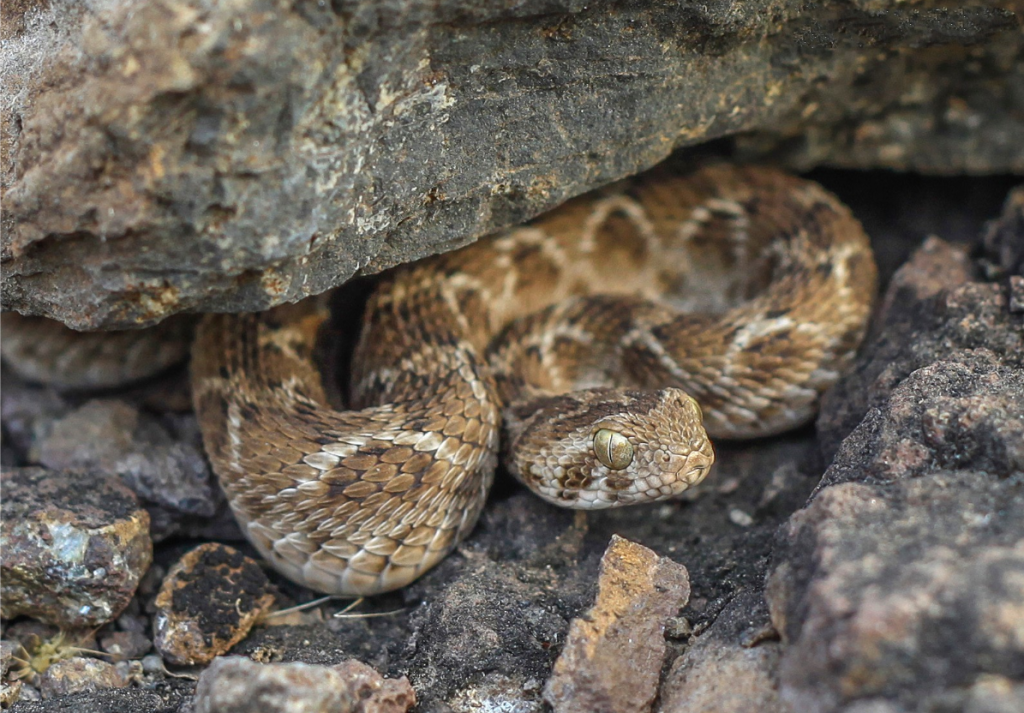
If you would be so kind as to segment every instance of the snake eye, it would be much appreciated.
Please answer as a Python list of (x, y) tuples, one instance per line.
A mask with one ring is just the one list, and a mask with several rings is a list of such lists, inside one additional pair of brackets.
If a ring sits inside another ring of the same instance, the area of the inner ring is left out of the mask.
[(625, 437), (618, 432), (607, 429), (600, 429), (594, 435), (594, 450), (599, 461), (607, 467), (613, 470), (622, 470), (629, 466), (633, 459), (633, 447)]

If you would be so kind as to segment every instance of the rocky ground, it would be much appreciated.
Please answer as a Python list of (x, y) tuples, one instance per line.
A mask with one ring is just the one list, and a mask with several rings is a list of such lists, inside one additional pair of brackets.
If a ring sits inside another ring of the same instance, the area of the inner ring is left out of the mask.
[[(851, 205), (873, 238), (885, 285), (869, 339), (854, 369), (827, 397), (817, 427), (761, 442), (719, 444), (715, 472), (679, 502), (578, 516), (548, 506), (508, 481), (498, 482), (475, 534), (439, 567), (403, 591), (359, 603), (329, 602), (304, 611), (280, 611), (314, 596), (254, 564), (212, 481), (199, 444), (183, 367), (128, 391), (60, 393), (3, 373), (3, 703), (16, 711), (91, 711), (400, 710), (438, 711), (717, 710), (886, 712), (971, 710), (996, 713), (1024, 710), (1024, 404), (1024, 194), (1010, 178), (926, 178), (874, 172), (820, 171), (811, 174)], [(257, 691), (258, 705), (240, 694)]]

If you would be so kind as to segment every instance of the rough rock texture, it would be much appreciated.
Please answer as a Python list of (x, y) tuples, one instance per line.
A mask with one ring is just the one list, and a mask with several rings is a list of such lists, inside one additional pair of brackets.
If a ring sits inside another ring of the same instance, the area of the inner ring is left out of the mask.
[[(892, 389), (915, 370), (941, 359), (955, 359), (973, 350), (983, 350), (1010, 369), (1024, 366), (1024, 316), (1009, 311), (1009, 286), (1005, 283), (976, 281), (965, 247), (951, 245), (937, 238), (930, 238), (893, 277), (872, 330), (874, 337), (863, 350), (865, 357), (825, 396), (817, 424), (826, 456), (831, 458), (841, 442), (870, 410), (884, 406)], [(1017, 237), (1024, 244), (1024, 232)]]
[(97, 659), (77, 657), (53, 663), (40, 677), (39, 688), (43, 698), (48, 699), (88, 691), (125, 687), (128, 682), (120, 672), (111, 664)]
[(176, 370), (152, 382), (120, 391), (117, 398), (94, 398), (94, 392), (62, 393), (52, 388), (23, 381), (4, 366), (0, 371), (0, 407), (3, 441), (11, 465), (41, 465), (95, 469), (116, 474), (137, 494), (149, 513), (152, 539), (157, 543), (173, 535), (237, 540), (243, 539), (201, 451), (201, 439), (191, 405), (187, 369)]
[(193, 703), (194, 713), (320, 713), (327, 710), (333, 713), (403, 713), (415, 704), (416, 699), (407, 679), (391, 680), (385, 679), (368, 667), (356, 661), (347, 661), (333, 667), (297, 663), (279, 664), (258, 664), (242, 657), (225, 657), (215, 660), (200, 678)]
[[(827, 452), (836, 454), (809, 506), (793, 516), (782, 531), (767, 592), (773, 621), (785, 643), (779, 673), (781, 699), (790, 709), (804, 711), (867, 711), (1014, 710), (1020, 705), (1024, 675), (1024, 459), (1024, 315), (1010, 309), (1011, 282), (1002, 264), (1012, 269), (1017, 260), (989, 254), (986, 264), (998, 266), (995, 282), (979, 282), (963, 251), (933, 238), (895, 276), (886, 295), (873, 344), (824, 405), (819, 423)], [(1013, 197), (1004, 215), (986, 234), (1017, 235), (1000, 245), (1024, 244)]]
[(684, 654), (675, 659), (662, 684), (657, 713), (712, 713), (718, 711), (756, 711), (760, 713), (782, 713), (783, 709), (777, 690), (776, 671), (781, 649), (768, 618), (767, 610), (761, 592), (745, 592), (736, 597), (724, 610), (712, 626), (694, 641)]
[(850, 710), (873, 701), (895, 711), (966, 709), (972, 687), (994, 676), (1020, 684), (1024, 677), (1024, 520), (1018, 516), (1024, 506), (1024, 474), (1004, 478), (974, 470), (954, 471), (934, 470), (927, 477), (907, 479), (885, 485), (845, 484), (824, 489), (807, 509), (793, 518), (786, 531), (785, 563), (774, 571), (769, 589), (773, 621), (786, 641), (781, 670), (781, 696), (791, 709), (808, 712)]
[(602, 559), (596, 601), (591, 609), (571, 622), (565, 645), (545, 688), (544, 697), (556, 713), (569, 713), (586, 710), (595, 713), (642, 713), (649, 710), (654, 700), (666, 649), (664, 635), (667, 620), (685, 606), (689, 597), (689, 583), (686, 568), (666, 558), (660, 558), (648, 548), (614, 535)]
[(464, 0), (278, 4), (265, 0), (174, 0), (73, 2), (5, 3), (3, 58), (3, 299), (5, 308), (49, 316), (81, 329), (151, 323), (183, 310), (253, 310), (322, 291), (349, 278), (444, 249), (525, 219), (575, 194), (652, 165), (678, 147), (746, 131), (745, 152), (776, 151), (801, 168), (823, 163), (947, 172), (1024, 169), (1024, 126), (1020, 120), (1024, 65), (1019, 2), (1004, 0), (984, 6), (944, 8), (929, 0), (831, 3), (757, 0), (744, 3), (625, 3), (613, 6), (565, 0), (491, 4)]
[(246, 635), (261, 615), (265, 614), (274, 601), (267, 578), (257, 562), (230, 547), (216, 543), (209, 543), (192, 550), (179, 560), (166, 576), (155, 600), (154, 643), (164, 660), (174, 665), (189, 665), (204, 664), (225, 653)]
[(154, 539), (159, 540), (176, 531), (182, 518), (211, 518), (224, 503), (223, 495), (214, 482), (202, 451), (200, 438), (193, 418), (180, 420), (177, 434), (166, 427), (168, 423), (122, 400), (110, 399), (92, 399), (48, 425), (48, 435), (37, 442), (36, 458), (40, 464), (53, 469), (92, 469), (119, 476), (149, 507), (153, 520)]
[(22, 684), (21, 680), (12, 680), (7, 676), (14, 658), (20, 646), (12, 641), (2, 640), (0, 644), (0, 708), (7, 708), (20, 699)]
[[(812, 428), (784, 436), (750, 443), (718, 443), (716, 469), (702, 485), (679, 500), (648, 507), (587, 514), (585, 526), (575, 522), (572, 514), (546, 505), (506, 478), (499, 478), (476, 531), (451, 557), (406, 590), (366, 600), (342, 617), (333, 617), (348, 603), (331, 601), (301, 615), (268, 619), (231, 650), (263, 662), (299, 661), (329, 666), (354, 657), (392, 678), (410, 677), (421, 713), (542, 712), (542, 689), (564, 644), (569, 625), (594, 603), (600, 559), (612, 535), (618, 533), (686, 566), (691, 580), (690, 604), (667, 626), (662, 701), (682, 700), (714, 711), (715, 683), (722, 695), (751, 690), (759, 703), (771, 700), (763, 685), (777, 681), (782, 645), (763, 630), (763, 589), (779, 527), (804, 505), (827, 467)], [(994, 217), (1013, 180), (1007, 177), (960, 179), (822, 170), (813, 175), (852, 206), (868, 228), (887, 280), (930, 232), (961, 243), (977, 245), (984, 221)], [(169, 674), (159, 656), (150, 653), (140, 663), (145, 677), (134, 687), (18, 704), (17, 713), (193, 713), (190, 700), (196, 682)], [(47, 391), (27, 386), (3, 373), (3, 441), (18, 464), (25, 464), (57, 422), (89, 401), (66, 393), (52, 403)], [(1018, 676), (981, 675), (928, 712), (1015, 713), (1024, 709), (1024, 689)], [(150, 632), (150, 606), (165, 572), (189, 546), (169, 539), (157, 546), (156, 561), (116, 626), (119, 631)], [(186, 373), (171, 373), (144, 388), (104, 396), (127, 401), (145, 414), (156, 414), (174, 437), (190, 431), (166, 426), (168, 409), (182, 417)], [(270, 573), (284, 600), (308, 602), (314, 595)], [(873, 697), (857, 712), (901, 713), (899, 702)], [(990, 408), (977, 399), (990, 433), (997, 433), (999, 403)], [(951, 322), (968, 324), (973, 317), (966, 304), (949, 313)], [(988, 339), (1007, 339), (999, 316)], [(1007, 286), (1005, 272), (995, 277), (995, 294)], [(963, 429), (965, 412), (957, 412), (954, 428)], [(112, 627), (96, 633), (101, 647)], [(924, 333), (905, 333), (913, 342), (925, 339)], [(977, 314), (992, 312), (985, 297)], [(932, 324), (923, 307), (918, 324)], [(884, 393), (875, 405), (887, 405)]]
[(0, 610), (4, 618), (28, 615), (68, 629), (94, 627), (112, 620), (127, 606), (152, 559), (148, 514), (139, 506), (134, 494), (115, 478), (95, 474), (45, 470), (40, 468), (14, 468), (2, 470), (3, 501), (0, 528), (2, 599)]

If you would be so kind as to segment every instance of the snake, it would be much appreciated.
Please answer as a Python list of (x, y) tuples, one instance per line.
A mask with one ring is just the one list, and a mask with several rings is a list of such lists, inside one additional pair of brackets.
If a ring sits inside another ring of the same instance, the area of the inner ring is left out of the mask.
[(293, 581), (328, 594), (363, 597), (408, 586), (450, 553), (475, 527), (499, 466), (548, 503), (586, 511), (667, 500), (704, 480), (716, 458), (711, 439), (749, 439), (779, 434), (813, 420), (822, 394), (847, 370), (866, 331), (878, 277), (867, 234), (848, 208), (822, 186), (771, 168), (716, 164), (684, 174), (657, 169), (574, 199), (524, 225), (384, 273), (365, 302), (346, 388), (334, 389), (324, 375), (321, 344), (331, 325), (331, 302), (326, 294), (257, 313), (206, 315), (198, 325), (191, 351), (192, 397), (207, 454), (243, 533), (271, 566)]

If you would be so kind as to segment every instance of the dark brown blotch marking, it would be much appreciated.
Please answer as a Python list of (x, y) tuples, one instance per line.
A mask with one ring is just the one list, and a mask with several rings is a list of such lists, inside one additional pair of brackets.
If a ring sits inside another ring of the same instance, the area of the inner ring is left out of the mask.
[(610, 213), (595, 232), (595, 247), (598, 254), (616, 270), (627, 270), (634, 266), (641, 265), (647, 257), (648, 250), (647, 241), (636, 225), (624, 211), (617, 210)]

